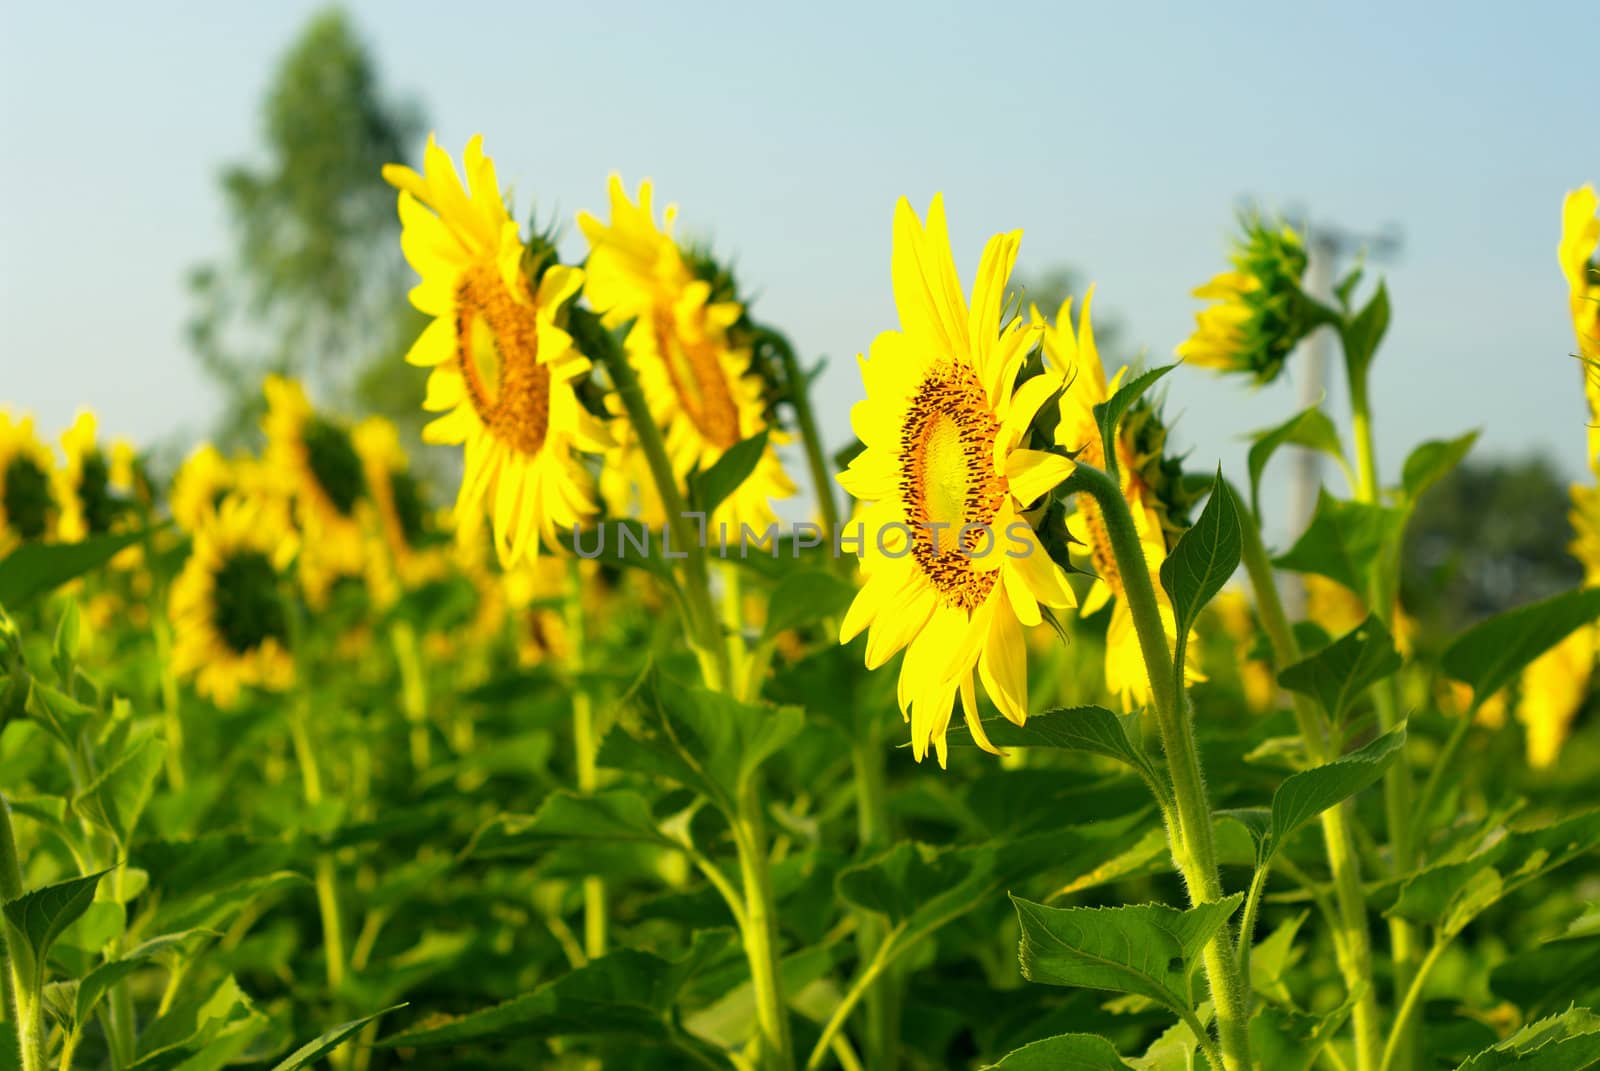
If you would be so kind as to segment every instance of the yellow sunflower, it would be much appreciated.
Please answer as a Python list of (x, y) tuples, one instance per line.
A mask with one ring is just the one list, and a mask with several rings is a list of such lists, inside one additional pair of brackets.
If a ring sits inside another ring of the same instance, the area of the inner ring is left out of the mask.
[(263, 383), (269, 407), (262, 425), (268, 440), (266, 459), (275, 474), (286, 481), (292, 493), (295, 521), (304, 538), (304, 551), (297, 571), (311, 605), (321, 607), (334, 583), (343, 578), (360, 578), (364, 573), (367, 555), (361, 515), (368, 494), (362, 464), (348, 429), (314, 411), (299, 383), (273, 374)]
[(1300, 285), (1309, 260), (1299, 236), (1292, 228), (1249, 214), (1241, 220), (1242, 234), (1235, 240), (1232, 254), (1233, 270), (1220, 273), (1194, 291), (1194, 296), (1213, 303), (1196, 314), (1196, 331), (1177, 348), (1177, 355), (1192, 364), (1227, 372), (1247, 372), (1259, 383), (1271, 383), (1280, 373), (1289, 354), (1314, 325), (1311, 305), (1306, 301)]
[(415, 307), (434, 318), (407, 354), (408, 363), (431, 368), (424, 408), (445, 414), (424, 428), (424, 441), (465, 446), (465, 467), (456, 507), (462, 529), (475, 524), (485, 509), (491, 515), (496, 552), (504, 565), (538, 554), (541, 535), (547, 546), (595, 511), (588, 475), (573, 450), (600, 452), (611, 443), (603, 424), (580, 405), (572, 385), (591, 368), (563, 326), (566, 305), (583, 285), (583, 271), (555, 264), (531, 281), (527, 275), (525, 247), (503, 201), (492, 161), (483, 153), (481, 137), (470, 140), (463, 155), (466, 185), (462, 184), (448, 155), (429, 137), (422, 174), (397, 164), (384, 167), (384, 178), (398, 189), (404, 255), (423, 280), (410, 294)]
[(429, 533), (427, 504), (420, 485), (409, 470), (409, 461), (392, 421), (376, 416), (365, 419), (356, 426), (352, 436), (363, 470), (373, 509), (370, 538), (376, 540), (375, 552), (367, 555), (369, 585), (381, 604), (388, 605), (405, 589), (438, 577), (449, 567), (441, 549), (424, 545)]
[(1593, 470), (1600, 476), (1600, 266), (1593, 261), (1600, 242), (1600, 198), (1591, 184), (1568, 192), (1564, 201), (1562, 237), (1558, 247), (1558, 258), (1569, 285), (1571, 313), (1580, 356), (1584, 360), (1585, 387), (1589, 413), (1589, 461)]
[[(1132, 616), (1124, 594), (1120, 570), (1113, 555), (1100, 506), (1090, 494), (1077, 495), (1075, 512), (1066, 519), (1071, 538), (1086, 549), (1096, 578), (1079, 609), (1080, 616), (1092, 615), (1111, 603), (1111, 615), (1107, 625), (1105, 671), (1107, 689), (1129, 710), (1151, 703), (1150, 681)], [(1045, 323), (1044, 351), (1047, 362), (1072, 384), (1062, 395), (1055, 441), (1089, 466), (1107, 468), (1093, 407), (1106, 401), (1118, 389), (1128, 369), (1124, 366), (1108, 382), (1094, 339), (1091, 316), (1093, 287), (1087, 293), (1076, 334), (1071, 323), (1071, 298), (1063, 302), (1053, 325)], [(1144, 480), (1135, 447), (1125, 426), (1119, 431), (1116, 445), (1121, 486), (1132, 513), (1135, 530), (1152, 576), (1156, 576), (1167, 552), (1156, 494)], [(1167, 594), (1158, 584), (1154, 592), (1169, 644), (1176, 639), (1176, 618)], [(1194, 659), (1186, 661), (1185, 674), (1189, 681), (1205, 680)], [(1031, 318), (1041, 320), (1035, 309)]]
[(0, 553), (7, 552), (19, 543), (43, 540), (56, 530), (61, 513), (54, 484), (54, 459), (50, 450), (35, 435), (32, 417), (25, 415), (14, 419), (7, 410), (0, 409)]
[(204, 443), (195, 448), (185, 459), (174, 476), (168, 495), (171, 513), (178, 525), (187, 532), (195, 532), (229, 492), (238, 492), (246, 497), (258, 493), (286, 496), (289, 492), (290, 482), (259, 459), (248, 455), (227, 459), (212, 444)]
[(1554, 764), (1570, 732), (1572, 723), (1585, 701), (1597, 653), (1597, 629), (1591, 626), (1577, 629), (1528, 665), (1521, 675), (1521, 691), (1515, 714), (1525, 727), (1527, 760), (1533, 768), (1545, 768)]
[[(714, 464), (728, 448), (768, 428), (762, 381), (751, 372), (752, 349), (736, 340), (731, 330), (744, 314), (740, 302), (715, 297), (711, 283), (697, 277), (670, 232), (677, 211), (668, 205), (661, 228), (655, 224), (651, 183), (641, 182), (637, 204), (628, 197), (620, 177), (610, 177), (611, 220), (608, 224), (585, 212), (577, 220), (590, 244), (585, 294), (610, 328), (633, 321), (624, 345), (657, 424), (664, 430), (667, 450), (678, 480)], [(752, 473), (715, 514), (712, 523), (726, 523), (734, 533), (741, 523), (760, 530), (777, 520), (769, 501), (792, 496), (796, 490), (770, 444)], [(642, 473), (629, 457), (620, 457), (620, 471)], [(774, 427), (772, 442), (784, 441)]]
[(232, 706), (242, 686), (253, 686), (281, 692), (293, 683), (294, 665), (288, 647), (288, 624), (280, 577), (298, 546), (284, 501), (269, 495), (228, 495), (214, 509), (208, 510), (194, 533), (191, 554), (169, 593), (168, 613), (174, 628), (173, 666), (181, 678), (193, 678), (196, 690), (223, 708)]
[(112, 463), (98, 445), (96, 417), (88, 411), (79, 411), (71, 428), (60, 437), (67, 464), (57, 471), (59, 500), (62, 506), (58, 523), (58, 536), (62, 541), (77, 542), (90, 536), (108, 534), (120, 517), (124, 515), (129, 503), (115, 492), (132, 491), (131, 486), (114, 487)]
[(1025, 627), (1041, 623), (1040, 605), (1062, 609), (1075, 603), (1064, 574), (1041, 545), (1022, 510), (1056, 486), (1073, 468), (1068, 458), (1020, 446), (1036, 411), (1062, 387), (1055, 376), (1037, 375), (1018, 387), (1014, 380), (1039, 332), (1018, 322), (1002, 325), (1002, 301), (1022, 232), (994, 236), (984, 250), (970, 306), (960, 288), (949, 241), (942, 196), (935, 196), (925, 228), (904, 198), (895, 207), (891, 277), (902, 329), (879, 334), (861, 365), (867, 397), (852, 408), (852, 426), (866, 448), (838, 479), (853, 496), (869, 505), (849, 530), (858, 534), (864, 584), (842, 622), (841, 643), (867, 629), (866, 665), (875, 669), (904, 647), (898, 694), (902, 714), (910, 721), (912, 751), (919, 762), (932, 743), (942, 767), (948, 758), (945, 734), (959, 695), (966, 723), (980, 747), (996, 752), (979, 721), (973, 671), (1002, 715), (1021, 725), (1028, 715)]
[(1233, 650), (1236, 665), (1247, 708), (1256, 713), (1266, 713), (1272, 709), (1277, 699), (1278, 687), (1269, 662), (1251, 655), (1257, 640), (1258, 628), (1250, 598), (1243, 590), (1229, 586), (1219, 592), (1210, 606)]

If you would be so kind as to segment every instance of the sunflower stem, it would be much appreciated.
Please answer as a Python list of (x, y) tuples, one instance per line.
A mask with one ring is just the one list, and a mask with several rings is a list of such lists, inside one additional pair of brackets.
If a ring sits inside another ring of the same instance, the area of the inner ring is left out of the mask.
[[(583, 581), (580, 562), (573, 558), (567, 565), (568, 588), (565, 609), (566, 627), (569, 644), (570, 669), (576, 679), (572, 683), (572, 709), (577, 787), (581, 794), (590, 795), (598, 788), (597, 751), (593, 698), (582, 676), (585, 668), (586, 631), (582, 605)], [(586, 955), (592, 960), (605, 954), (607, 943), (607, 907), (604, 881), (597, 874), (583, 878), (584, 910), (584, 946)]]
[[(1368, 366), (1353, 363), (1346, 352), (1346, 366), (1358, 470), (1357, 501), (1378, 506), (1381, 497), (1368, 386)], [(1416, 846), (1412, 835), (1414, 785), (1410, 768), (1403, 758), (1387, 767), (1383, 783), (1387, 829), (1395, 876), (1407, 874), (1416, 867)], [(1414, 925), (1406, 919), (1393, 917), (1389, 920), (1395, 991), (1397, 995), (1407, 991), (1418, 971), (1421, 945)], [(1397, 563), (1381, 557), (1366, 593), (1373, 613), (1387, 625), (1392, 626), (1393, 607), (1390, 594), (1396, 587), (1384, 580)], [(1380, 729), (1386, 733), (1397, 725), (1399, 704), (1393, 677), (1374, 685), (1373, 699)], [(1420, 1043), (1420, 1032), (1405, 1023), (1406, 1028), (1405, 1036), (1390, 1039), (1397, 1055), (1385, 1058), (1386, 1068), (1393, 1058), (1395, 1071), (1411, 1071)]]
[(672, 539), (682, 559), (686, 582), (683, 586), (687, 622), (707, 685), (714, 690), (726, 690), (731, 684), (728, 644), (712, 604), (706, 556), (697, 531), (690, 523), (690, 516), (660, 430), (653, 418), (634, 369), (613, 336), (590, 313), (575, 309), (572, 315), (574, 332), (597, 354), (607, 370), (647, 462), (663, 506)]
[[(1352, 828), (1352, 811), (1347, 803), (1323, 811), (1319, 817), (1334, 884), (1338, 959), (1348, 994), (1358, 994), (1352, 1014), (1357, 1071), (1375, 1071), (1381, 1051), (1380, 1015), (1372, 974), (1372, 963), (1366, 903)], [(1254, 592), (1262, 624), (1272, 646), (1276, 665), (1282, 669), (1300, 660), (1300, 650), (1281, 600), (1276, 579), (1253, 515), (1241, 514), (1242, 558)], [(1325, 721), (1308, 696), (1294, 692), (1291, 705), (1312, 761), (1321, 764), (1335, 758)], [(1241, 961), (1247, 965), (1249, 932), (1242, 934)], [(1248, 970), (1241, 971), (1248, 985)]]
[(735, 841), (738, 852), (745, 903), (745, 923), (743, 937), (752, 977), (761, 1052), (761, 1066), (767, 1071), (792, 1071), (794, 1065), (787, 1014), (779, 971), (778, 930), (770, 877), (764, 811), (757, 782), (753, 777), (739, 791)]
[[(0, 925), (0, 946), (5, 948), (7, 988), (11, 997), (10, 1014), (16, 1026), (20, 1056), (20, 1065), (23, 1071), (44, 1071), (46, 1054), (42, 999), (37, 971), (28, 972), (9, 947), (10, 927)], [(12, 829), (10, 808), (4, 798), (0, 795), (0, 902), (14, 900), (23, 894), (21, 870)]]
[[(323, 934), (327, 985), (335, 993), (343, 986), (345, 965), (343, 924), (334, 863), (331, 853), (322, 850), (317, 856), (314, 867), (315, 888)], [(308, 806), (316, 809), (324, 799), (320, 770), (308, 728), (308, 693), (302, 690), (301, 695), (292, 705), (290, 720), (292, 743), (301, 774), (304, 798)]]
[[(874, 738), (856, 738), (852, 747), (852, 762), (857, 792), (858, 835), (863, 852), (871, 852), (887, 844), (890, 834), (885, 788), (884, 754)], [(866, 1046), (864, 1054), (868, 1071), (893, 1071), (897, 1062), (900, 1015), (898, 982), (895, 973), (883, 974), (880, 970), (867, 983), (864, 999), (866, 1014)], [(857, 939), (858, 955), (862, 963), (873, 963), (888, 936), (888, 921), (876, 913), (862, 909), (857, 911)]]
[[(1145, 557), (1127, 504), (1116, 481), (1098, 469), (1079, 462), (1071, 478), (1099, 504), (1148, 673), (1174, 792), (1177, 821), (1170, 829), (1174, 858), (1195, 904), (1220, 900), (1223, 894), (1215, 852), (1212, 811), (1209, 804), (1186, 695), (1180, 691), (1173, 651), (1169, 645)], [(1205, 947), (1203, 957), (1226, 1071), (1247, 1071), (1251, 1066), (1246, 1001), (1230, 927), (1223, 926)]]
[[(809, 383), (791, 343), (781, 332), (763, 327), (758, 337), (772, 346), (779, 356), (787, 389), (786, 397), (794, 411), (796, 426), (801, 436), (819, 515), (831, 546), (835, 546), (839, 529), (839, 515), (832, 488), (833, 478), (809, 397)], [(841, 572), (847, 572), (851, 564), (840, 555), (833, 555), (833, 561)]]
[(391, 630), (391, 640), (401, 681), (402, 710), (409, 727), (409, 749), (414, 772), (421, 773), (427, 769), (431, 760), (431, 740), (427, 716), (428, 702), (426, 679), (422, 666), (415, 627), (406, 619), (397, 619)]

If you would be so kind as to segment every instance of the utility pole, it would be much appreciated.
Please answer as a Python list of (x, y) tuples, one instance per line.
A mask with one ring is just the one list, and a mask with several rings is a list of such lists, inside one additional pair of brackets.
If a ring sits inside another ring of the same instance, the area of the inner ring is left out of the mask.
[[(1331, 306), (1335, 303), (1334, 289), (1342, 261), (1362, 254), (1371, 265), (1397, 260), (1403, 242), (1398, 227), (1386, 226), (1376, 234), (1363, 234), (1331, 224), (1313, 224), (1303, 223), (1309, 257), (1305, 289), (1312, 298)], [(1306, 529), (1313, 515), (1322, 479), (1322, 457), (1319, 451), (1301, 448), (1296, 450), (1290, 489), (1289, 536), (1291, 543)], [(1302, 344), (1306, 351), (1299, 365), (1299, 412), (1318, 404), (1326, 397), (1328, 372), (1335, 338), (1332, 327), (1317, 328)], [(1306, 610), (1304, 585), (1296, 581), (1289, 584), (1284, 595), (1292, 618), (1303, 619)]]

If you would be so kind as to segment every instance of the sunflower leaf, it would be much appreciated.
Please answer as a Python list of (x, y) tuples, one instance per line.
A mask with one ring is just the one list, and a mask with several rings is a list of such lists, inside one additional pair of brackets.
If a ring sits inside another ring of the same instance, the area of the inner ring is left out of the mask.
[(144, 539), (151, 530), (140, 530), (112, 535), (95, 536), (79, 542), (54, 544), (24, 543), (0, 561), (0, 605), (14, 612), (33, 599), (101, 566), (123, 549)]
[[(1024, 725), (1019, 726), (1004, 718), (987, 719), (983, 723), (986, 734), (997, 747), (1042, 747), (1089, 752), (1113, 759), (1132, 768), (1144, 776), (1155, 777), (1155, 769), (1148, 756), (1136, 745), (1137, 732), (1129, 733), (1134, 721), (1097, 705), (1054, 709), (1030, 716)], [(952, 747), (977, 746), (965, 725), (954, 725), (948, 730), (947, 739)]]
[(297, 1071), (314, 1063), (335, 1050), (367, 1024), (385, 1015), (408, 1006), (403, 1002), (364, 1017), (340, 1024), (325, 1032), (293, 1053), (273, 1067), (271, 1071)]
[(1124, 1062), (1113, 1045), (1105, 1038), (1095, 1034), (1069, 1033), (1041, 1039), (1010, 1052), (997, 1063), (987, 1066), (983, 1071), (1131, 1071), (1130, 1065)]
[(762, 640), (770, 640), (785, 630), (802, 626), (842, 612), (848, 608), (856, 593), (855, 586), (829, 571), (818, 569), (802, 569), (786, 572), (773, 591), (768, 601), (767, 617), (762, 634)]
[(1398, 671), (1403, 662), (1388, 631), (1375, 615), (1369, 615), (1362, 624), (1345, 636), (1307, 658), (1280, 671), (1278, 681), (1284, 688), (1315, 698), (1335, 723), (1340, 722), (1353, 704), (1370, 685)]
[(1024, 976), (1034, 982), (1135, 994), (1150, 998), (1183, 1016), (1195, 1012), (1191, 978), (1204, 946), (1236, 911), (1244, 896), (1237, 893), (1220, 900), (1204, 903), (1186, 911), (1155, 903), (1108, 908), (1050, 908), (1012, 895), (1022, 929), (1020, 956)]
[(1281, 849), (1291, 835), (1317, 814), (1341, 802), (1375, 782), (1402, 751), (1407, 736), (1403, 725), (1370, 742), (1356, 751), (1333, 761), (1292, 775), (1284, 780), (1273, 796), (1270, 827), (1262, 849), (1262, 862), (1268, 861)]
[(125, 850), (130, 841), (133, 830), (151, 795), (165, 755), (165, 742), (151, 733), (131, 743), (119, 758), (72, 799), (72, 807), (74, 811), (111, 833), (119, 846)]
[(765, 428), (757, 434), (732, 445), (708, 468), (688, 477), (689, 506), (709, 518), (725, 500), (739, 488), (757, 467), (767, 447), (770, 429)]
[(558, 844), (573, 841), (642, 843), (676, 847), (657, 825), (644, 798), (631, 790), (616, 789), (583, 796), (562, 790), (551, 794), (533, 815), (502, 813), (489, 820), (474, 834), (466, 853), (485, 858), (522, 858), (539, 856)]
[(1562, 1013), (1531, 1023), (1504, 1040), (1478, 1053), (1459, 1065), (1457, 1071), (1556, 1071), (1590, 1067), (1600, 1059), (1600, 1017), (1587, 1008), (1570, 1008)]
[(1278, 426), (1255, 433), (1247, 456), (1252, 512), (1260, 516), (1259, 489), (1260, 480), (1270, 459), (1281, 446), (1294, 445), (1319, 451), (1343, 462), (1343, 448), (1335, 425), (1319, 406), (1312, 406), (1296, 414)]
[(1397, 548), (1405, 523), (1405, 511), (1389, 507), (1336, 499), (1323, 490), (1319, 494), (1316, 510), (1311, 523), (1290, 550), (1276, 559), (1275, 564), (1284, 569), (1325, 576), (1359, 593), (1367, 592), (1371, 573), (1377, 562)]
[(1380, 281), (1374, 295), (1356, 316), (1340, 324), (1340, 335), (1347, 367), (1352, 382), (1364, 378), (1378, 347), (1387, 331), (1390, 319), (1390, 306), (1385, 283)]
[(1175, 609), (1178, 637), (1186, 637), (1197, 615), (1237, 569), (1242, 554), (1242, 537), (1237, 502), (1218, 468), (1207, 504), (1194, 525), (1184, 532), (1160, 568), (1160, 580), (1163, 588), (1171, 598)]
[(1529, 663), (1564, 639), (1570, 633), (1600, 618), (1600, 588), (1590, 588), (1557, 595), (1486, 619), (1459, 636), (1445, 651), (1441, 661), (1446, 674), (1473, 687), (1474, 703), (1481, 703), (1511, 682)]
[(1117, 454), (1115, 448), (1117, 428), (1126, 412), (1157, 382), (1176, 367), (1174, 363), (1145, 372), (1126, 383), (1108, 400), (1093, 406), (1093, 414), (1100, 432), (1107, 472), (1115, 470)]
[(1414, 503), (1430, 487), (1456, 467), (1466, 456), (1477, 440), (1479, 432), (1475, 430), (1455, 439), (1426, 441), (1416, 447), (1406, 459), (1402, 472), (1402, 484), (1407, 498)]
[(57, 938), (89, 908), (100, 880), (108, 871), (102, 871), (44, 886), (8, 901), (2, 906), (7, 942), (16, 975), (26, 984), (39, 978), (49, 951)]

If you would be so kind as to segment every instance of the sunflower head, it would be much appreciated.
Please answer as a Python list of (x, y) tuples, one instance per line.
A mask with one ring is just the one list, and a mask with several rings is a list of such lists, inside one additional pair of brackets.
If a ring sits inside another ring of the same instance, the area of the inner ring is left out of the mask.
[[(619, 176), (610, 179), (611, 220), (606, 223), (585, 212), (577, 220), (590, 244), (585, 294), (610, 328), (632, 323), (624, 342), (627, 359), (636, 371), (656, 424), (662, 429), (677, 480), (713, 465), (730, 447), (770, 429), (774, 445), (785, 439), (770, 422), (770, 387), (754, 364), (753, 341), (733, 277), (705, 251), (686, 251), (670, 236), (676, 209), (667, 207), (662, 225), (656, 225), (651, 183), (642, 181), (636, 201), (628, 196)], [(764, 527), (776, 519), (769, 501), (794, 495), (796, 489), (770, 445), (749, 477), (718, 510), (713, 522)]]
[(1004, 716), (1019, 724), (1027, 718), (1026, 648), (1022, 629), (1042, 623), (1042, 608), (1075, 604), (1063, 573), (1042, 546), (1024, 510), (1047, 495), (1073, 468), (1068, 457), (1023, 446), (1034, 415), (1063, 387), (1059, 375), (1042, 373), (1017, 383), (1025, 359), (1039, 338), (1040, 328), (1003, 315), (1005, 289), (1020, 241), (1020, 231), (997, 236), (987, 243), (969, 305), (956, 276), (941, 197), (934, 198), (925, 227), (903, 198), (895, 209), (892, 275), (901, 328), (879, 334), (861, 365), (867, 396), (852, 409), (852, 427), (865, 446), (838, 480), (864, 507), (850, 527), (859, 537), (864, 582), (841, 627), (841, 642), (867, 631), (866, 664), (873, 669), (904, 648), (898, 693), (902, 713), (910, 722), (913, 753), (920, 762), (931, 745), (943, 766), (947, 757), (945, 734), (957, 700), (976, 743), (994, 752), (978, 714), (975, 677)]
[(230, 493), (204, 514), (194, 534), (190, 557), (171, 588), (168, 611), (174, 627), (174, 667), (181, 677), (193, 677), (197, 691), (224, 707), (233, 705), (243, 685), (282, 691), (292, 683), (293, 663), (288, 651), (289, 623), (282, 575), (299, 544), (289, 523), (287, 502), (269, 495), (244, 496)]
[(66, 465), (58, 471), (59, 495), (62, 507), (58, 528), (60, 538), (65, 541), (78, 541), (93, 535), (107, 534), (127, 511), (130, 503), (115, 493), (112, 464), (97, 442), (95, 417), (91, 412), (81, 411), (61, 439)]
[(36, 437), (32, 417), (25, 415), (14, 419), (8, 411), (0, 410), (0, 552), (18, 543), (44, 540), (55, 532), (61, 513), (51, 451)]
[(1578, 349), (1585, 377), (1585, 395), (1589, 413), (1588, 451), (1591, 468), (1600, 476), (1600, 264), (1595, 259), (1600, 240), (1600, 198), (1591, 184), (1568, 192), (1564, 202), (1562, 236), (1558, 250), (1559, 261), (1569, 286), (1571, 312)]
[(430, 137), (421, 174), (399, 164), (385, 167), (383, 177), (398, 189), (403, 251), (422, 281), (410, 294), (416, 308), (434, 318), (407, 355), (408, 362), (431, 369), (423, 408), (443, 414), (424, 428), (425, 441), (464, 446), (465, 464), (455, 514), (464, 531), (489, 514), (498, 557), (507, 565), (538, 554), (540, 543), (554, 547), (558, 536), (594, 513), (589, 475), (573, 451), (600, 452), (611, 444), (605, 425), (582, 406), (574, 389), (591, 370), (566, 329), (567, 305), (583, 286), (584, 272), (556, 263), (553, 244), (540, 238), (525, 246), (502, 198), (492, 160), (483, 153), (481, 138), (473, 137), (463, 155), (465, 183), (447, 154)]
[(1317, 324), (1314, 307), (1300, 288), (1309, 259), (1299, 235), (1288, 225), (1251, 212), (1241, 217), (1239, 234), (1231, 252), (1233, 270), (1219, 274), (1194, 292), (1194, 296), (1214, 303), (1198, 313), (1195, 333), (1176, 349), (1179, 356), (1194, 364), (1223, 371), (1249, 374), (1259, 385), (1272, 382), (1281, 372), (1289, 353)]

